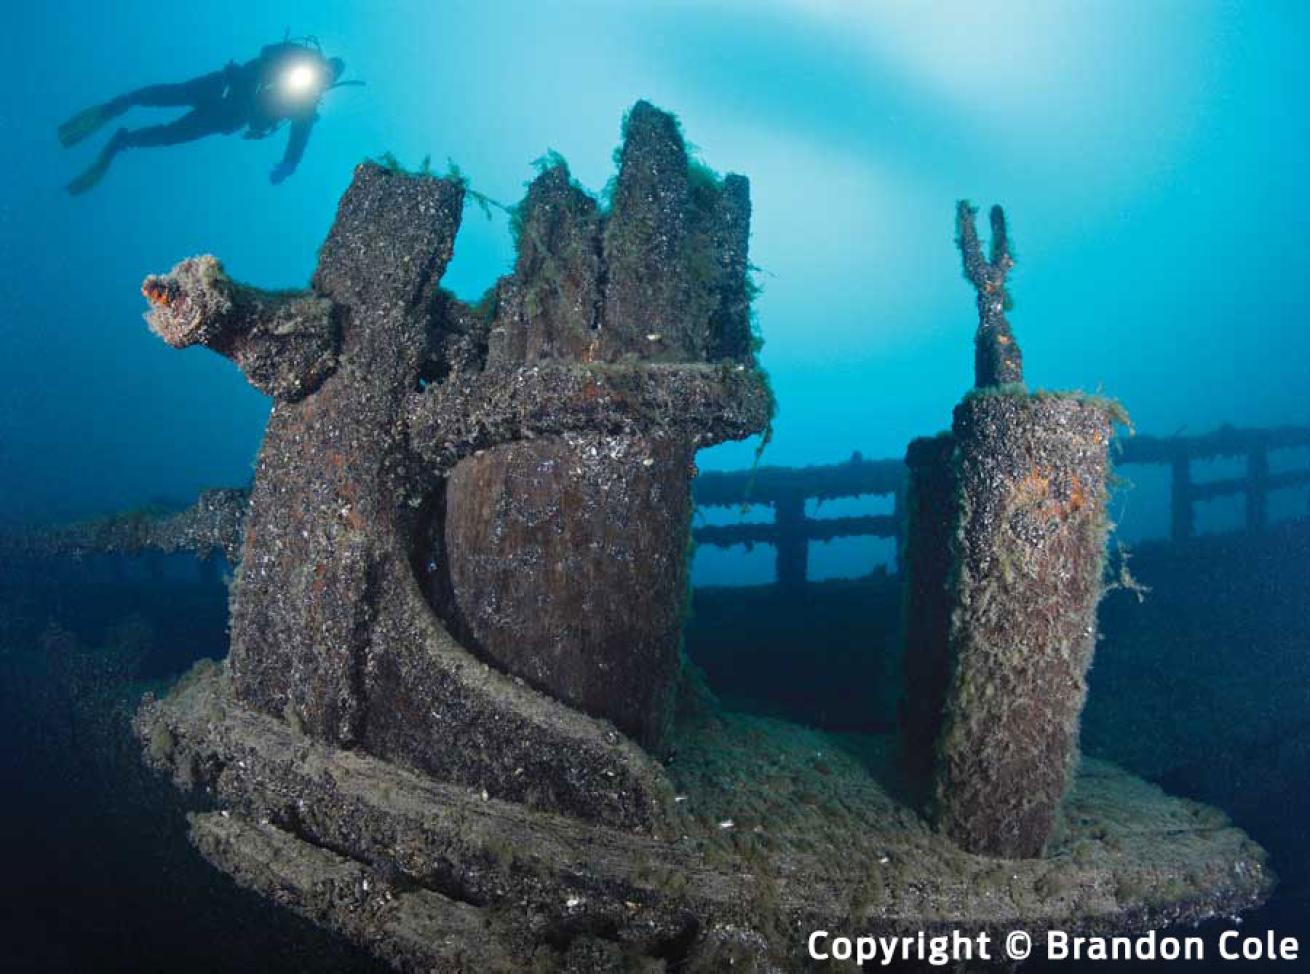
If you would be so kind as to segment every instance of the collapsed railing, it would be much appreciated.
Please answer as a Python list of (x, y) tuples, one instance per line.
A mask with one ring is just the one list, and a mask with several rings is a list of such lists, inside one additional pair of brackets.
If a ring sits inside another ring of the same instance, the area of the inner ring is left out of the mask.
[[(723, 547), (738, 545), (771, 544), (777, 549), (776, 570), (778, 584), (789, 588), (807, 582), (809, 543), (844, 537), (870, 536), (897, 539), (899, 552), (905, 466), (902, 460), (866, 460), (857, 452), (845, 463), (795, 468), (764, 466), (753, 471), (705, 472), (693, 484), (697, 508), (759, 506), (773, 507), (774, 521), (716, 525), (700, 525), (692, 528), (695, 543)], [(805, 510), (807, 501), (889, 495), (895, 498), (893, 513), (823, 518), (808, 517)]]
[[(899, 459), (866, 460), (857, 452), (845, 463), (804, 467), (762, 467), (755, 470), (703, 473), (694, 484), (697, 508), (772, 507), (773, 521), (694, 526), (695, 543), (724, 548), (739, 545), (769, 544), (776, 548), (776, 579), (783, 588), (804, 585), (808, 578), (809, 546), (813, 542), (849, 537), (895, 538), (898, 570), (901, 558), (905, 464)], [(1195, 504), (1237, 494), (1245, 494), (1245, 531), (1258, 534), (1268, 524), (1268, 496), (1274, 491), (1310, 486), (1310, 461), (1303, 467), (1271, 472), (1269, 458), (1275, 451), (1310, 447), (1310, 426), (1251, 429), (1226, 427), (1196, 436), (1133, 436), (1118, 439), (1113, 456), (1117, 468), (1135, 465), (1165, 465), (1171, 469), (1170, 539), (1179, 543), (1195, 536)], [(887, 496), (894, 497), (893, 513), (817, 518), (806, 515), (807, 501)], [(1200, 481), (1192, 479), (1193, 462), (1236, 456), (1246, 457), (1246, 476)]]
[[(701, 473), (694, 485), (697, 508), (771, 507), (773, 521), (695, 525), (692, 536), (697, 544), (726, 548), (738, 545), (768, 544), (776, 548), (776, 579), (785, 588), (807, 583), (810, 543), (850, 537), (894, 538), (898, 571), (901, 559), (905, 463), (898, 459), (867, 460), (857, 453), (843, 463), (802, 467), (762, 467), (755, 470)], [(1245, 494), (1245, 531), (1258, 534), (1268, 524), (1268, 496), (1275, 491), (1310, 486), (1310, 461), (1298, 468), (1270, 471), (1271, 452), (1310, 447), (1310, 427), (1247, 429), (1224, 427), (1204, 435), (1167, 437), (1137, 436), (1118, 439), (1114, 454), (1116, 467), (1156, 465), (1171, 468), (1170, 541), (1183, 542), (1195, 536), (1195, 504), (1237, 494)], [(169, 516), (128, 515), (90, 521), (8, 539), (7, 551), (30, 555), (110, 553), (137, 554), (150, 549), (167, 551), (192, 550), (205, 557), (218, 550), (235, 563), (244, 517), (246, 491), (218, 490), (204, 493), (194, 507)], [(894, 497), (892, 513), (817, 518), (806, 515), (806, 502), (878, 496)], [(1246, 457), (1246, 476), (1198, 481), (1192, 478), (1194, 462), (1233, 456)]]
[[(1269, 454), (1279, 450), (1310, 447), (1310, 427), (1285, 427), (1262, 429), (1242, 429), (1224, 427), (1211, 433), (1189, 437), (1180, 436), (1163, 438), (1142, 436), (1122, 441), (1118, 464), (1168, 464), (1171, 469), (1171, 540), (1183, 541), (1195, 535), (1195, 503), (1236, 494), (1245, 494), (1245, 529), (1251, 533), (1262, 531), (1268, 522), (1268, 495), (1273, 491), (1310, 485), (1310, 467), (1270, 473)], [(1246, 456), (1246, 476), (1196, 482), (1192, 478), (1192, 462), (1234, 456)]]

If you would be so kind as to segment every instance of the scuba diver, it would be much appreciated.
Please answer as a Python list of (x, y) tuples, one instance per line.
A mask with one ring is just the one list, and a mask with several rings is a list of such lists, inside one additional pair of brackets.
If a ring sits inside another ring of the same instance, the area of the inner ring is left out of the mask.
[(345, 63), (339, 58), (325, 58), (312, 38), (306, 45), (288, 40), (263, 47), (258, 57), (241, 65), (231, 61), (220, 70), (184, 82), (143, 87), (79, 113), (58, 128), (58, 137), (66, 149), (82, 141), (131, 107), (185, 107), (191, 109), (171, 122), (137, 129), (119, 128), (106, 144), (93, 164), (65, 187), (73, 195), (84, 193), (100, 182), (120, 150), (174, 145), (216, 134), (231, 134), (244, 127), (244, 139), (263, 139), (287, 120), (291, 128), (283, 158), (270, 172), (271, 183), (278, 184), (292, 174), (303, 155), (322, 95), (331, 88), (363, 82), (339, 82)]

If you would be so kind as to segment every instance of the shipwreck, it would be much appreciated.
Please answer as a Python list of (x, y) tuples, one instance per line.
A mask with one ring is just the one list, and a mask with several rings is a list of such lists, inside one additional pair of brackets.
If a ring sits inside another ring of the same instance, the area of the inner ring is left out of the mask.
[(78, 543), (119, 551), (149, 546), (221, 551), (233, 565), (230, 654), (143, 703), (134, 723), (148, 762), (198, 797), (190, 834), (201, 855), (237, 881), (411, 971), (792, 970), (805, 967), (811, 931), (873, 934), (1136, 931), (1233, 914), (1262, 903), (1275, 882), (1261, 849), (1214, 808), (1175, 798), (1105, 762), (1079, 759), (1078, 732), (1102, 586), (1108, 449), (1117, 408), (1095, 397), (1029, 393), (1005, 306), (1010, 254), (1003, 212), (993, 209), (991, 251), (985, 258), (968, 204), (957, 212), (963, 267), (978, 296), (977, 386), (958, 406), (950, 432), (910, 445), (905, 499), (906, 689), (899, 731), (858, 750), (800, 725), (726, 711), (681, 659), (696, 449), (765, 430), (774, 406), (752, 337), (748, 180), (693, 163), (673, 117), (641, 101), (625, 119), (617, 179), (608, 206), (578, 187), (561, 160), (550, 160), (515, 211), (516, 265), (476, 307), (440, 289), (466, 201), (464, 181), (364, 163), (344, 196), (307, 291), (265, 291), (231, 280), (215, 257), (196, 257), (144, 282), (150, 328), (172, 347), (203, 346), (229, 358), (274, 403), (251, 489), (212, 492), (174, 519), (109, 522)]

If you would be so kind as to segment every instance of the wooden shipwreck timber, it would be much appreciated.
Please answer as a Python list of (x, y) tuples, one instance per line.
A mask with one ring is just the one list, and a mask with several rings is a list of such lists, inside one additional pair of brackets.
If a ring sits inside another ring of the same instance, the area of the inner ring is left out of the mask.
[(967, 207), (959, 215), (966, 272), (979, 291), (978, 389), (959, 406), (951, 435), (911, 448), (907, 538), (911, 673), (902, 752), (890, 741), (864, 749), (776, 720), (725, 713), (681, 664), (694, 450), (765, 429), (773, 401), (753, 355), (749, 316), (747, 180), (693, 167), (673, 117), (641, 102), (628, 115), (612, 206), (604, 210), (555, 164), (535, 179), (517, 213), (518, 262), (485, 303), (471, 308), (438, 288), (460, 223), (462, 183), (365, 164), (344, 196), (308, 292), (268, 293), (230, 281), (214, 257), (195, 258), (145, 283), (152, 328), (172, 346), (203, 345), (230, 358), (275, 402), (245, 512), (241, 496), (215, 495), (186, 522), (196, 546), (231, 550), (235, 517), (241, 540), (231, 599), (231, 654), (142, 706), (135, 723), (149, 761), (205, 800), (190, 826), (200, 853), (241, 883), (344, 934), (405, 970), (432, 971), (792, 970), (807, 965), (806, 936), (817, 928), (856, 934), (1010, 930), (1131, 931), (1231, 914), (1262, 903), (1274, 884), (1262, 850), (1214, 809), (1170, 797), (1108, 764), (1078, 760), (1077, 731), (1101, 585), (1106, 457), (1113, 414), (1099, 400), (1028, 395), (1003, 303), (1009, 255), (999, 210), (993, 218), (993, 255), (984, 261)]

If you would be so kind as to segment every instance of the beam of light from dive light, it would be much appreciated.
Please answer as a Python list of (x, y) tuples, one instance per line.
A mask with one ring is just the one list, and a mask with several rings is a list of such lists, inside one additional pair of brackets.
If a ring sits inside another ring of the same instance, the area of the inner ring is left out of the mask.
[(323, 84), (323, 74), (318, 65), (308, 61), (300, 61), (287, 67), (280, 79), (280, 88), (284, 96), (296, 100), (300, 100), (318, 93)]

